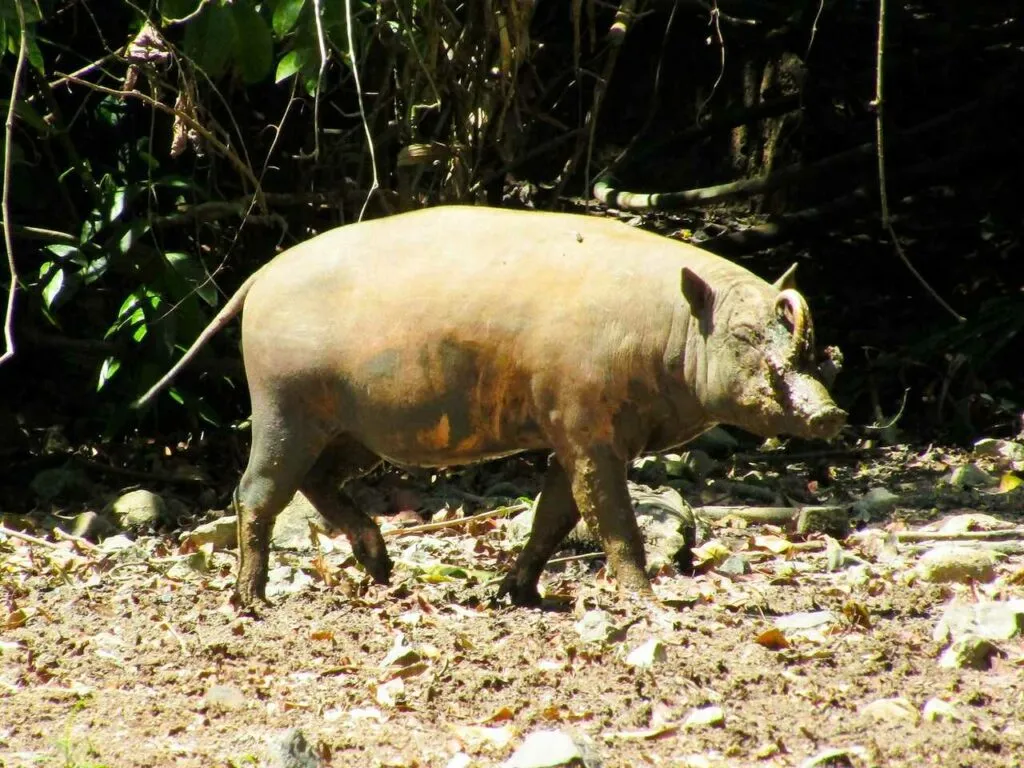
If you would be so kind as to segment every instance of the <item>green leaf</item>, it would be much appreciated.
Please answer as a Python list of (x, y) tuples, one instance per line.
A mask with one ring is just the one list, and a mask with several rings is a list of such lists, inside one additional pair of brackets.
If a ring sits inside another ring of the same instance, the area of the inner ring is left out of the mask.
[[(280, 38), (284, 36), (294, 28), (305, 3), (305, 0), (278, 0), (273, 13), (272, 21), (274, 33)], [(337, 3), (341, 0), (333, 0)]]
[(161, 16), (165, 21), (170, 22), (182, 19), (187, 17), (197, 9), (201, 0), (163, 0), (159, 3)]
[(229, 8), (216, 4), (208, 4), (199, 15), (188, 24), (185, 33), (184, 46), (187, 54), (209, 78), (215, 79), (224, 73), (230, 58), (237, 46), (238, 34), (233, 15)]
[(109, 357), (104, 360), (100, 370), (97, 385), (97, 391), (101, 391), (104, 386), (120, 369), (121, 363), (117, 358)]
[(65, 287), (65, 270), (61, 267), (53, 262), (46, 262), (40, 267), (39, 274), (40, 281), (45, 283), (42, 292), (42, 298), (47, 309), (52, 311), (56, 302), (60, 296)]
[(45, 65), (42, 55), (35, 38), (34, 30), (30, 27), (27, 31), (26, 38), (26, 47), (28, 62), (40, 73), (45, 74)]
[(245, 82), (251, 84), (261, 81), (269, 74), (273, 61), (273, 42), (269, 26), (256, 10), (249, 4), (237, 2), (231, 6), (234, 12), (234, 19), (237, 30), (237, 43), (235, 56)]
[[(16, 5), (12, 0), (0, 0), (0, 18), (8, 19), (15, 22), (11, 31), (13, 35), (17, 36), (18, 22), (19, 17)], [(26, 22), (29, 24), (42, 20), (41, 11), (33, 0), (22, 0), (22, 8)]]
[(164, 256), (174, 271), (183, 278), (187, 285), (187, 290), (194, 291), (207, 304), (213, 308), (218, 304), (218, 292), (209, 277), (204, 267), (190, 254), (182, 252), (166, 252)]
[(282, 57), (278, 64), (275, 75), (275, 82), (279, 83), (293, 76), (303, 67), (308, 56), (308, 51), (304, 50), (294, 50), (289, 52)]

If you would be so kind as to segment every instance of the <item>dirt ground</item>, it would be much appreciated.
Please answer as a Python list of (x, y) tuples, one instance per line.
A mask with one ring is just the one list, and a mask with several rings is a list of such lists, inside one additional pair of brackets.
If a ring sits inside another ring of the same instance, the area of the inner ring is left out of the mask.
[[(883, 514), (862, 514), (861, 531), (841, 543), (731, 518), (711, 523), (691, 574), (662, 568), (654, 580), (657, 605), (620, 597), (604, 574), (601, 558), (581, 557), (550, 566), (542, 581), (547, 601), (543, 610), (490, 605), (496, 579), (515, 555), (508, 518), (498, 517), (388, 541), (397, 567), (390, 587), (370, 585), (349, 558), (344, 540), (321, 537), (317, 552), (277, 551), (271, 564), (281, 589), (256, 619), (238, 614), (230, 604), (235, 552), (181, 547), (177, 530), (141, 537), (121, 548), (93, 546), (35, 529), (43, 543), (0, 532), (0, 766), (441, 766), (556, 765), (560, 731), (581, 752), (575, 764), (594, 766), (1024, 766), (1024, 648), (1020, 634), (995, 642), (976, 664), (939, 664), (948, 643), (935, 632), (948, 604), (1024, 599), (1024, 560), (1015, 534), (1022, 522), (1022, 489), (968, 489), (942, 481), (972, 456), (933, 447), (857, 452), (802, 463), (744, 457), (724, 460), (704, 478), (678, 484), (692, 505), (747, 503), (736, 494), (746, 483), (769, 489), (780, 499), (848, 504), (878, 486), (900, 496)], [(945, 542), (898, 538), (900, 531), (927, 531), (950, 518), (960, 519), (964, 546), (979, 544), (971, 535), (999, 523), (964, 515), (981, 512), (1014, 526), (992, 557), (993, 567), (972, 577), (924, 578), (919, 567), (926, 551)], [(412, 485), (387, 496), (405, 507), (424, 507)], [(731, 573), (721, 566), (729, 552), (743, 554), (751, 570)], [(531, 739), (541, 739), (540, 757), (522, 751)], [(407, 514), (388, 518), (389, 526), (423, 519)], [(997, 479), (1005, 468), (981, 461), (980, 467)], [(520, 485), (536, 490), (525, 468)], [(291, 762), (277, 754), (289, 745)]]

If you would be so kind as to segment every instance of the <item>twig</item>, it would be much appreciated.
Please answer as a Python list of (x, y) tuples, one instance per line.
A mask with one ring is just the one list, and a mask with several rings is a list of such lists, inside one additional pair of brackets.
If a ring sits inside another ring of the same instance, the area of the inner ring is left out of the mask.
[(713, 25), (715, 32), (715, 37), (720, 49), (720, 70), (716, 79), (712, 86), (707, 98), (703, 100), (697, 109), (695, 122), (699, 123), (701, 115), (706, 107), (714, 96), (721, 81), (724, 75), (725, 67), (725, 58), (726, 56), (724, 43), (719, 22), (720, 12), (719, 12), (717, 0), (712, 0), (710, 11), (709, 25)]
[(105, 464), (78, 456), (71, 456), (71, 462), (84, 468), (96, 471), (105, 474), (122, 477), (133, 480), (148, 481), (172, 484), (201, 485), (208, 482), (200, 478), (177, 476), (164, 473), (148, 472), (123, 468)]
[(64, 75), (66, 80), (92, 89), (100, 93), (124, 98), (128, 97), (138, 99), (152, 107), (179, 119), (202, 136), (224, 156), (254, 188), (254, 194), (262, 211), (267, 212), (266, 200), (259, 181), (249, 167), (228, 147), (189, 114), (168, 105), (148, 95), (135, 90), (129, 91), (107, 87), (70, 75)]
[(22, 532), (10, 529), (0, 523), (0, 535), (4, 535), (19, 539), (27, 542), (36, 545), (51, 549), (61, 549), (60, 545)]
[[(90, 63), (71, 73), (70, 77), (80, 77), (102, 66), (112, 59), (119, 59), (123, 54), (126, 47), (123, 47), (106, 55), (99, 59)], [(68, 76), (62, 76), (48, 84), (51, 90), (68, 82)]]
[(372, 134), (366, 115), (360, 78), (358, 61), (356, 57), (353, 34), (352, 30), (353, 26), (351, 4), (351, 0), (345, 0), (346, 26), (349, 58), (352, 70), (361, 119), (367, 139), (368, 149), (370, 155), (372, 175), (372, 183), (359, 214), (358, 221), (362, 220), (370, 200), (373, 195), (380, 186), (377, 169), (376, 157)]
[(693, 508), (694, 514), (711, 520), (721, 520), (728, 517), (736, 517), (752, 523), (763, 523), (786, 524), (796, 519), (800, 512), (800, 508), (788, 507), (727, 506), (705, 506)]
[(56, 539), (63, 541), (69, 541), (88, 551), (94, 551), (98, 549), (96, 545), (89, 541), (81, 537), (66, 532), (59, 528), (53, 528), (53, 534)]
[(531, 505), (526, 503), (520, 503), (514, 505), (501, 507), (474, 515), (447, 521), (425, 524), (406, 528), (387, 531), (382, 533), (383, 537), (388, 538), (459, 527), (481, 520), (527, 511)]
[(848, 458), (852, 459), (882, 454), (887, 449), (880, 447), (867, 448), (825, 449), (821, 451), (757, 453), (736, 453), (731, 457), (736, 461), (753, 463), (760, 462), (783, 463), (794, 463), (818, 459), (841, 458)]
[[(321, 15), (322, 13), (321, 0), (313, 0), (314, 15), (320, 61), (314, 98), (314, 123), (313, 127), (314, 139), (314, 159), (319, 162), (321, 158), (320, 147), (320, 107), (323, 76), (327, 65), (328, 55)], [(351, 24), (350, 16), (346, 23)], [(353, 69), (355, 69), (355, 62), (352, 63)]]
[(2, 198), (0, 205), (2, 210), (3, 232), (10, 277), (4, 323), (5, 350), (0, 357), (0, 365), (15, 355), (15, 344), (13, 336), (13, 328), (15, 304), (18, 282), (18, 277), (13, 248), (13, 241), (10, 224), (10, 209), (9, 204), (12, 158), (13, 132), (19, 88), (27, 52), (27, 39), (25, 15), (22, 0), (14, 0), (20, 25), (18, 55), (12, 85), (5, 127), (3, 182)]
[(819, 4), (812, 25), (805, 54), (803, 59), (805, 63), (808, 61), (814, 42), (818, 28), (818, 23), (824, 9), (824, 0), (819, 0)]
[(888, 203), (884, 143), (884, 126), (883, 73), (884, 51), (886, 36), (886, 0), (879, 0), (878, 30), (876, 60), (876, 92), (873, 104), (876, 116), (876, 138), (880, 203), (882, 226), (888, 233), (898, 256), (905, 266), (934, 300), (960, 323), (966, 322), (966, 318), (957, 313), (938, 293), (913, 266), (903, 249), (892, 225)]
[(553, 565), (592, 560), (607, 557), (603, 551), (593, 552), (555, 558), (548, 560), (545, 567), (549, 567)]
[(937, 531), (932, 532), (926, 531), (905, 531), (892, 533), (899, 542), (935, 541), (972, 541), (1018, 539), (1024, 540), (1024, 527), (1016, 527), (1003, 529), (980, 531), (947, 532)]

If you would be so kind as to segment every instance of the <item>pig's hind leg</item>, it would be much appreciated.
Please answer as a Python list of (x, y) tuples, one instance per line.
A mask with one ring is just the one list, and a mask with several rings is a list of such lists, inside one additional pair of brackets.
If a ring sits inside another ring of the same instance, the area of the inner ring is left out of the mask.
[(321, 455), (299, 487), (321, 515), (343, 532), (351, 544), (354, 556), (377, 583), (387, 584), (390, 579), (392, 564), (379, 528), (375, 522), (357, 508), (349, 495), (339, 485), (366, 474), (382, 463), (381, 458), (355, 440), (342, 436), (334, 440)]
[(253, 396), (252, 442), (249, 461), (235, 494), (233, 504), (237, 518), (239, 565), (236, 583), (236, 597), (241, 607), (253, 609), (257, 602), (265, 602), (265, 591), (268, 572), (270, 535), (275, 518), (293, 496), (331, 438), (320, 425), (304, 417), (303, 410), (282, 408), (278, 402), (267, 403)]

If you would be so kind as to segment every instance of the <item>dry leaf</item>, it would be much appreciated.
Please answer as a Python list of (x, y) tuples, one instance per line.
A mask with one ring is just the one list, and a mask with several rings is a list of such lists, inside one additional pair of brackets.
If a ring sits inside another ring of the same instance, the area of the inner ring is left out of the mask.
[(758, 635), (755, 642), (771, 650), (781, 650), (789, 647), (790, 645), (783, 632), (774, 627)]

